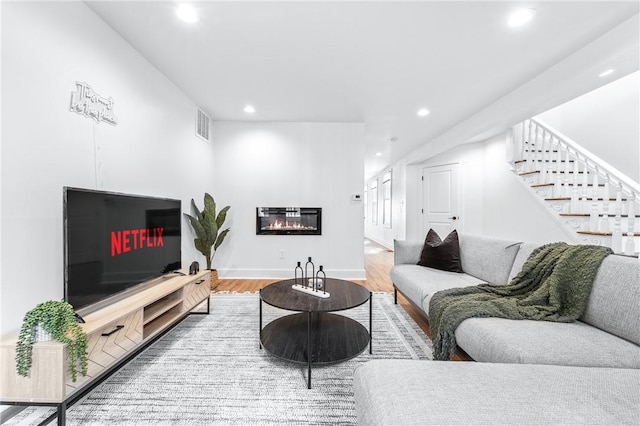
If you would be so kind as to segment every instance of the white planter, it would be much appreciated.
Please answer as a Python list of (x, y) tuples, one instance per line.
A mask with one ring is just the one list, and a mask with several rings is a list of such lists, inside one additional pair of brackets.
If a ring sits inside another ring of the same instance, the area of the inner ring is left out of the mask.
[(40, 342), (49, 341), (53, 340), (52, 336), (46, 331), (38, 324), (36, 327), (35, 340), (35, 342)]

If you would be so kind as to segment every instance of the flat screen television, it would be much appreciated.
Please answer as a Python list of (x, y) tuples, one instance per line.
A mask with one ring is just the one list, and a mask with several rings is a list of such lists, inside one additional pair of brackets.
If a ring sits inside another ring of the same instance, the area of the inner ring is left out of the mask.
[(73, 306), (76, 311), (85, 314), (110, 303), (153, 279), (169, 274), (181, 268), (181, 200), (159, 198), (64, 187), (64, 299)]

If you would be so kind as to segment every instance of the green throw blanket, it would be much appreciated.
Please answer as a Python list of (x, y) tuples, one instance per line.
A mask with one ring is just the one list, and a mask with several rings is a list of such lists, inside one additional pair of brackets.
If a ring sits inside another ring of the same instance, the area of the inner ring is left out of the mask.
[(538, 248), (533, 251), (525, 263), (521, 272), (506, 285), (502, 286), (487, 284), (463, 288), (455, 288), (438, 292), (433, 295), (429, 305), (429, 321), (434, 341), (434, 360), (448, 360), (455, 351), (456, 345), (454, 333), (459, 324), (467, 318), (478, 317), (490, 317), (552, 321), (557, 322), (573, 322), (584, 313), (595, 277), (599, 267), (604, 258), (613, 252), (610, 248), (587, 245), (571, 245), (564, 243), (552, 243)]

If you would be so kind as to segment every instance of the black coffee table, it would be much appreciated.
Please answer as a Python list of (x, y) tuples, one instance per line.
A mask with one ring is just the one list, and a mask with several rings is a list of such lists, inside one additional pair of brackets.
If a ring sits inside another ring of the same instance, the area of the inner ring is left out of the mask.
[[(372, 354), (371, 338), (372, 320), (371, 292), (360, 285), (344, 280), (328, 278), (324, 281), (326, 290), (331, 296), (325, 299), (291, 289), (294, 279), (284, 280), (271, 284), (260, 290), (260, 339), (261, 347), (274, 356), (287, 360), (308, 365), (308, 388), (311, 389), (311, 365), (322, 365), (336, 363), (350, 359), (362, 353), (368, 345)], [(342, 315), (330, 313), (357, 307), (367, 302), (369, 300), (369, 330), (357, 321)], [(262, 327), (262, 302), (278, 308), (299, 312), (279, 318)]]

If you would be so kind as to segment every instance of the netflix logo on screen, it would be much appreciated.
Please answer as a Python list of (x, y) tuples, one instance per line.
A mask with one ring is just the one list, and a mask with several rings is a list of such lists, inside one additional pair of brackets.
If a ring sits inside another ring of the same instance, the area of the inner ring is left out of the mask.
[(155, 228), (149, 228), (120, 230), (111, 232), (111, 257), (113, 257), (136, 250), (145, 249), (164, 246), (163, 237), (164, 228), (160, 227)]

